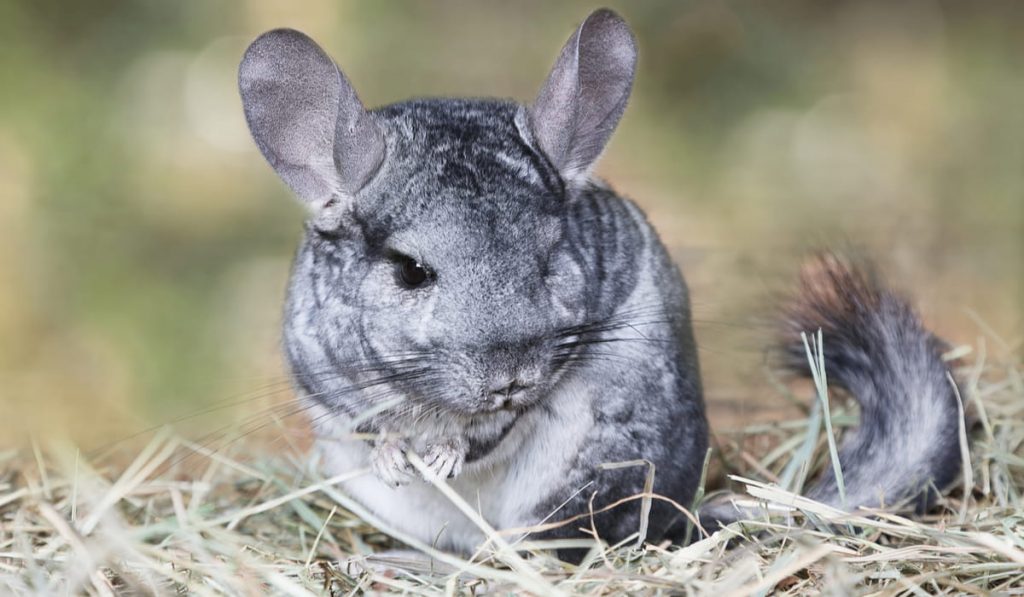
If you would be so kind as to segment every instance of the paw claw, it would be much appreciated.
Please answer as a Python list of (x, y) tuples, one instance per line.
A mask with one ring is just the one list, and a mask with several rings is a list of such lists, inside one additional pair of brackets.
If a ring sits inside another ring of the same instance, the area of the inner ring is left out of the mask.
[(465, 449), (454, 441), (429, 445), (423, 459), (429, 470), (440, 478), (445, 479), (456, 477), (461, 471), (465, 458)]
[(394, 488), (409, 483), (413, 477), (413, 470), (405, 455), (406, 443), (401, 441), (386, 440), (378, 443), (371, 453), (371, 464), (374, 472), (381, 481)]

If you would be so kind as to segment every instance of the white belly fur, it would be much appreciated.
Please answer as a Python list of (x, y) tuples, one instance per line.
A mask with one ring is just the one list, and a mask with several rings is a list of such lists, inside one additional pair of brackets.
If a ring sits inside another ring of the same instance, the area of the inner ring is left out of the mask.
[[(458, 478), (449, 480), (449, 485), (495, 529), (519, 528), (538, 523), (543, 516), (536, 516), (536, 506), (549, 497), (551, 489), (561, 487), (593, 423), (589, 401), (591, 397), (579, 383), (569, 383), (549, 397), (549, 408), (544, 410), (537, 408), (523, 415), (505, 439), (489, 454), (478, 461), (466, 465)], [(472, 552), (484, 539), (484, 533), (434, 487), (419, 478), (397, 489), (384, 484), (370, 472), (343, 484), (342, 490), (378, 517), (393, 530), (445, 550)], [(340, 440), (347, 432), (347, 422), (335, 417), (316, 418), (324, 413), (313, 413), (314, 420), (335, 422), (318, 428), (317, 448), (327, 473), (333, 475), (369, 468), (370, 447), (364, 440)]]

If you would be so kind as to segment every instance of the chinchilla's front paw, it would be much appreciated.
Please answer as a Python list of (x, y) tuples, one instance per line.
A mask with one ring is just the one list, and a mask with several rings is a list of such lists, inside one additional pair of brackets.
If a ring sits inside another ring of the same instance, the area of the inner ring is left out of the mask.
[(384, 483), (392, 487), (397, 487), (407, 484), (413, 479), (414, 471), (406, 456), (408, 445), (406, 440), (382, 439), (377, 441), (370, 455), (371, 465), (374, 473)]
[(465, 461), (467, 446), (466, 441), (456, 440), (445, 440), (445, 441), (429, 444), (423, 458), (425, 464), (429, 470), (442, 479), (453, 478), (458, 476)]

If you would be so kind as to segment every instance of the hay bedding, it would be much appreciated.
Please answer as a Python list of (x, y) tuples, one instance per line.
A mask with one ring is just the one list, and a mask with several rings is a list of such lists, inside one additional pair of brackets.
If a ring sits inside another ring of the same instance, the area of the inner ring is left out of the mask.
[[(790, 467), (806, 476), (829, 463), (827, 435), (808, 419), (719, 433), (715, 461), (727, 462), (731, 486), (762, 506), (763, 515), (686, 546), (624, 544), (595, 546), (580, 567), (565, 565), (543, 551), (548, 546), (492, 533), (490, 544), (471, 558), (455, 557), (377, 529), (371, 516), (336, 490), (339, 479), (322, 479), (302, 450), (277, 450), (277, 456), (242, 457), (261, 441), (246, 437), (214, 450), (163, 430), (135, 449), (123, 446), (115, 455), (92, 459), (66, 446), (44, 443), (0, 454), (0, 593), (51, 594), (344, 595), (371, 592), (471, 594), (524, 592), (539, 594), (705, 594), (725, 595), (802, 594), (1024, 594), (1024, 380), (1012, 347), (1001, 360), (988, 357), (981, 342), (977, 349), (959, 348), (963, 397), (967, 405), (970, 466), (967, 473), (928, 516), (914, 520), (884, 512), (842, 513), (804, 499), (776, 485)], [(836, 429), (855, 423), (854, 415), (838, 407), (830, 415)], [(405, 544), (420, 549), (393, 553), (386, 563), (372, 555)], [(586, 519), (569, 522), (587, 529)]]

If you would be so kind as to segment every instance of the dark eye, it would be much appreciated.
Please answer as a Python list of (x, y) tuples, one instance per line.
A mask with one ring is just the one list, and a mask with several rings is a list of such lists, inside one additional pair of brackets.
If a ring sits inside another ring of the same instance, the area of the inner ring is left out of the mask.
[(407, 287), (414, 288), (423, 286), (431, 279), (432, 275), (430, 271), (424, 266), (413, 258), (406, 256), (401, 256), (398, 262), (398, 273), (401, 280)]

